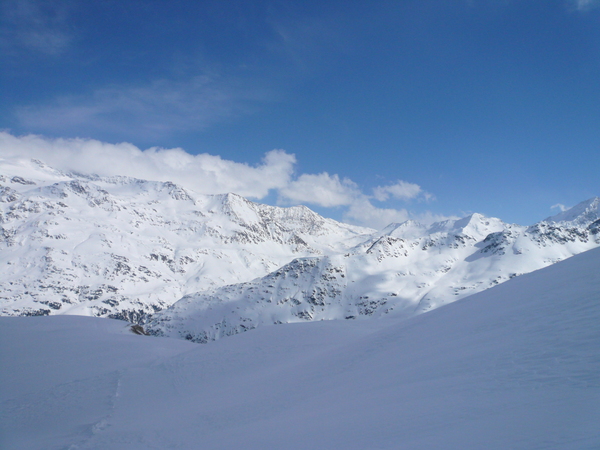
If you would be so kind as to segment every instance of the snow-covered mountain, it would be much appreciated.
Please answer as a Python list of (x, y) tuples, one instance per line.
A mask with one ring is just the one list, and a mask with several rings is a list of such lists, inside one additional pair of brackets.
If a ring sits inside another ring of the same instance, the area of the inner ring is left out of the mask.
[(380, 231), (350, 226), (322, 217), (303, 206), (284, 208), (256, 204), (234, 194), (208, 196), (191, 192), (174, 183), (60, 172), (36, 160), (0, 161), (0, 315), (39, 315), (72, 314), (119, 318), (144, 324), (153, 333), (204, 342), (267, 324), (335, 319), (358, 319), (391, 315), (404, 318), (432, 309), (600, 245), (600, 200), (596, 197), (528, 228), (478, 214), (425, 226), (411, 221), (391, 225)]
[(350, 226), (322, 217), (305, 207), (279, 208), (254, 203), (234, 194), (208, 196), (194, 194), (173, 183), (148, 181), (124, 177), (102, 177), (58, 171), (38, 161), (0, 162), (0, 305), (1, 315), (81, 314), (143, 321), (146, 316), (166, 307), (187, 294), (212, 287), (250, 280), (265, 275), (295, 258), (343, 252), (365, 239), (373, 230)]
[(462, 219), (446, 221), (427, 227), (411, 222), (391, 225), (343, 254), (298, 258), (265, 276), (248, 282), (215, 288), (189, 295), (154, 316), (147, 328), (153, 333), (205, 342), (267, 324), (334, 319), (358, 319), (388, 315), (405, 318), (425, 312), (496, 285), (516, 276), (536, 270), (600, 245), (600, 198), (595, 198), (577, 205), (570, 210), (528, 227), (506, 224), (497, 219), (474, 214)]
[(385, 319), (365, 321), (337, 320), (264, 327), (203, 346), (180, 340), (132, 335), (123, 321), (71, 316), (35, 317), (0, 317), (0, 448), (7, 449), (49, 450), (68, 449), (91, 450), (199, 449), (210, 450), (245, 449), (446, 450), (591, 450), (600, 448), (600, 332), (600, 247), (425, 314), (401, 322), (387, 315)]

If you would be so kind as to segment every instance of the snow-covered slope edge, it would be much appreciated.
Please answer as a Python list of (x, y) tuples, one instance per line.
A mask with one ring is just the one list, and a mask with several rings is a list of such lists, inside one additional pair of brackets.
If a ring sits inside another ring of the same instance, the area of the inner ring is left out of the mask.
[(600, 448), (600, 393), (600, 333), (600, 249), (594, 249), (407, 321), (327, 321), (262, 328), (203, 346), (172, 340), (122, 334), (123, 325), (104, 319), (77, 317), (0, 318), (0, 444), (1, 448), (53, 449), (66, 448), (91, 449), (202, 448), (207, 450), (284, 448), (292, 450), (311, 448), (361, 450), (368, 448), (387, 449), (512, 450), (590, 450)]
[(428, 228), (411, 222), (393, 225), (344, 254), (296, 259), (266, 276), (248, 282), (215, 288), (186, 296), (171, 307), (155, 315), (146, 327), (151, 333), (181, 338), (203, 343), (265, 325), (294, 322), (339, 319), (358, 319), (388, 315), (405, 318), (425, 312), (496, 285), (516, 276), (536, 270), (600, 245), (600, 198), (594, 198), (577, 205), (569, 211), (547, 219), (530, 227), (506, 224), (497, 219), (475, 214), (462, 219), (437, 223)]

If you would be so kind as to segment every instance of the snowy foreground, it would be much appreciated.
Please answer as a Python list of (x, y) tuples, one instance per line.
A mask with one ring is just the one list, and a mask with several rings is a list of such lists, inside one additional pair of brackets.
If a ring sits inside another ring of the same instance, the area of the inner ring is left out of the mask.
[(204, 345), (178, 340), (132, 335), (122, 322), (99, 318), (68, 316), (32, 317), (0, 317), (1, 366), (0, 449), (379, 449), (600, 449), (600, 249), (594, 249), (427, 313), (402, 321), (386, 318), (367, 321), (324, 321), (264, 327)]

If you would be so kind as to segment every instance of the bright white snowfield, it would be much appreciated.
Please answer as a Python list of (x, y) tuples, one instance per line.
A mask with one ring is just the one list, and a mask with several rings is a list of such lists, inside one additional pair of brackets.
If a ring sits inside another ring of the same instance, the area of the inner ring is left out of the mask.
[(31, 317), (0, 317), (1, 368), (0, 431), (1, 449), (258, 449), (406, 449), (507, 450), (555, 449), (592, 450), (600, 447), (600, 249), (594, 249), (424, 314), (401, 321), (389, 315), (379, 320), (338, 320), (267, 326), (203, 345), (179, 340), (130, 334), (125, 322), (100, 318), (69, 316)]

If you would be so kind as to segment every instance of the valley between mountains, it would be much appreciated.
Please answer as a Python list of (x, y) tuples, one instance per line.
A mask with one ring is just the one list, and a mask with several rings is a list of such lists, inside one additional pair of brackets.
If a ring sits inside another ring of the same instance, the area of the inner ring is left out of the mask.
[(6, 316), (34, 316), (64, 314), (116, 318), (142, 325), (148, 333), (204, 343), (266, 325), (339, 319), (360, 320), (377, 317), (409, 318), (600, 246), (600, 198), (589, 199), (564, 212), (527, 227), (476, 214), (427, 225), (409, 221), (377, 230), (352, 226), (322, 217), (304, 206), (284, 208), (258, 204), (234, 194), (204, 195), (191, 192), (173, 182), (159, 182), (123, 177), (108, 177), (59, 171), (37, 160), (0, 161), (0, 259), (3, 269), (0, 278), (0, 314)]

